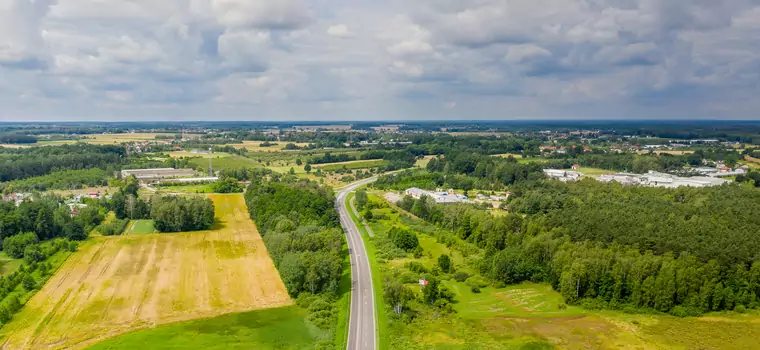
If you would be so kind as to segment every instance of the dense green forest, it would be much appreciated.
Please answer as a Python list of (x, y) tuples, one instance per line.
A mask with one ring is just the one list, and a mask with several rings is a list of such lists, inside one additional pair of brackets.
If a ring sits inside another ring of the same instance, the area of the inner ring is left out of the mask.
[(407, 196), (399, 205), (417, 216), (436, 224), (443, 230), (475, 244), (487, 252), (479, 264), (481, 273), (498, 283), (514, 284), (524, 281), (548, 282), (570, 302), (593, 308), (650, 308), (682, 316), (716, 310), (758, 308), (760, 289), (760, 222), (756, 217), (760, 196), (755, 190), (738, 186), (698, 189), (673, 189), (630, 187), (586, 181), (568, 184), (543, 180), (517, 190), (509, 206), (513, 213), (498, 217), (471, 205), (436, 205), (427, 197), (417, 200)]
[(6, 133), (2, 133), (4, 134), (0, 134), (0, 143), (5, 144), (33, 144), (37, 142), (37, 138), (31, 136), (20, 134)]
[(339, 296), (339, 285), (343, 271), (344, 254), (343, 250), (344, 238), (333, 203), (334, 195), (331, 188), (319, 185), (310, 181), (276, 176), (269, 180), (258, 179), (251, 184), (245, 194), (246, 201), (251, 215), (258, 227), (268, 251), (273, 260), (290, 295), (296, 298), (299, 305), (309, 309), (310, 313), (309, 319), (320, 328), (331, 329), (335, 327), (337, 310), (333, 304)]
[(13, 149), (0, 148), (0, 181), (8, 181), (44, 175), (56, 170), (75, 170), (95, 168), (104, 169), (113, 169), (123, 163), (125, 148), (118, 146), (99, 146), (83, 144), (67, 145)]
[(21, 180), (17, 180), (0, 183), (0, 192), (21, 192), (55, 190), (59, 190), (78, 189), (86, 187), (106, 186), (110, 177), (114, 176), (112, 172), (96, 168), (90, 169), (54, 171), (46, 175), (31, 177)]

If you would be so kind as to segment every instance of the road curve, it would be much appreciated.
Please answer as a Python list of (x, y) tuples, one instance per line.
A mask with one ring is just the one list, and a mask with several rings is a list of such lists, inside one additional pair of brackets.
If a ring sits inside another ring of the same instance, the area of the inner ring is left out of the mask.
[(346, 204), (346, 196), (352, 191), (361, 186), (375, 181), (377, 177), (373, 177), (355, 182), (339, 190), (336, 196), (335, 204), (339, 214), (341, 223), (346, 235), (351, 265), (352, 285), (347, 348), (349, 350), (376, 350), (376, 343), (375, 305), (370, 265), (361, 234), (355, 224), (351, 219)]

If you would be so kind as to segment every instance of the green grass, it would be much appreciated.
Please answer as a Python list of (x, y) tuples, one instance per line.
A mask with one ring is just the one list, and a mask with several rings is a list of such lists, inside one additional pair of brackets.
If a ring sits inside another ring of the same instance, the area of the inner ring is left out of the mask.
[(128, 231), (127, 234), (146, 234), (153, 233), (157, 232), (154, 226), (154, 220), (134, 220), (133, 222), (129, 223), (127, 227)]
[(296, 306), (286, 307), (231, 314), (200, 320), (171, 324), (129, 333), (100, 343), (88, 348), (93, 350), (102, 349), (311, 349), (328, 335), (308, 323), (305, 318), (307, 313), (304, 309)]
[(320, 168), (324, 171), (334, 171), (339, 170), (345, 168), (350, 170), (361, 169), (383, 166), (388, 162), (384, 160), (358, 160), (360, 161), (343, 162), (339, 163), (323, 164), (316, 164), (312, 166), (315, 168)]
[(18, 270), (22, 263), (24, 259), (14, 259), (8, 256), (5, 251), (0, 251), (0, 276), (5, 276), (9, 275)]
[[(253, 159), (236, 155), (225, 157), (213, 158), (212, 163), (214, 170), (233, 169), (247, 167), (245, 168), (256, 167), (262, 167), (260, 163)], [(195, 158), (190, 160), (190, 163), (196, 165), (200, 166), (207, 170), (208, 166), (209, 160), (206, 156), (205, 158)]]
[(579, 167), (581, 168), (577, 171), (585, 175), (594, 176), (596, 176), (608, 174), (613, 174), (617, 172), (613, 171), (597, 168)]

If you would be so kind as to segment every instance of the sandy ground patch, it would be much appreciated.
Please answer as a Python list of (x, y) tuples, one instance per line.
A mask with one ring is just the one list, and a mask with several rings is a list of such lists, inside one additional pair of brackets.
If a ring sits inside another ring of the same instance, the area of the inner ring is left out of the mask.
[(172, 322), (216, 316), (221, 314), (293, 304), (254, 224), (249, 218), (243, 197), (239, 195), (211, 195), (221, 228), (209, 231), (168, 234), (153, 234), (104, 237), (90, 241), (74, 254), (2, 331), (3, 349), (60, 348), (83, 348), (100, 340), (134, 330)]

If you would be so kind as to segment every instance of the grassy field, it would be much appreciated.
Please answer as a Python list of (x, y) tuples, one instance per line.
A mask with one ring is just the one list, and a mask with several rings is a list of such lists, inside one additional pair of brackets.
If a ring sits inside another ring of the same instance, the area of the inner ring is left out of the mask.
[(363, 169), (381, 166), (386, 164), (388, 162), (384, 160), (359, 160), (353, 161), (334, 163), (322, 164), (314, 164), (313, 167), (316, 168), (320, 168), (324, 171), (334, 171), (339, 170), (345, 168), (350, 170)]
[[(262, 167), (262, 165), (253, 159), (241, 156), (234, 155), (227, 157), (216, 157), (212, 159), (212, 163), (214, 170), (231, 169), (257, 167)], [(199, 165), (205, 169), (208, 167), (209, 158), (205, 157), (206, 158), (199, 158), (191, 159), (190, 162), (192, 164)]]
[[(595, 311), (565, 304), (563, 297), (546, 284), (523, 283), (502, 288), (486, 287), (475, 293), (465, 283), (456, 281), (447, 274), (441, 274), (442, 285), (455, 294), (453, 305), (454, 313), (441, 312), (431, 308), (413, 304), (415, 318), (408, 322), (400, 321), (384, 303), (378, 302), (380, 335), (379, 349), (756, 349), (760, 333), (760, 313), (720, 313), (697, 318), (678, 318), (662, 314), (628, 314), (616, 311)], [(420, 263), (429, 269), (436, 265), (438, 255), (449, 254), (456, 269), (476, 275), (477, 270), (458, 250), (438, 242), (437, 238), (426, 233), (439, 232), (439, 228), (412, 217), (402, 218), (398, 207), (383, 205), (379, 196), (370, 193), (370, 200), (380, 204), (381, 208), (373, 209), (374, 217), (383, 216), (388, 218), (369, 222), (376, 238), (366, 238), (376, 288), (381, 288), (384, 276), (404, 270), (404, 264), (413, 261)], [(384, 261), (377, 261), (375, 242), (394, 225), (416, 231), (424, 254), (418, 258), (410, 256)], [(421, 292), (417, 284), (407, 284), (416, 293)]]
[(10, 274), (18, 270), (22, 263), (22, 259), (14, 259), (10, 257), (3, 251), (0, 254), (0, 276), (5, 276)]
[(62, 266), (58, 271), (10, 322), (0, 330), (4, 348), (81, 348), (105, 339), (136, 330), (169, 323), (217, 316), (223, 314), (291, 305), (292, 303), (257, 231), (250, 219), (242, 195), (209, 195), (214, 202), (218, 222), (214, 230), (171, 234), (150, 234), (101, 237), (88, 240)]
[(280, 307), (226, 315), (207, 319), (184, 322), (129, 333), (103, 342), (88, 348), (92, 350), (107, 349), (303, 349), (312, 348), (314, 343), (327, 337), (317, 328), (305, 322), (306, 310), (296, 306)]
[(127, 234), (142, 234), (157, 233), (156, 229), (154, 228), (154, 224), (153, 220), (135, 220), (128, 224)]
[(579, 167), (581, 168), (577, 171), (585, 175), (592, 176), (598, 176), (608, 174), (613, 174), (617, 172), (608, 170), (596, 168), (583, 167)]

